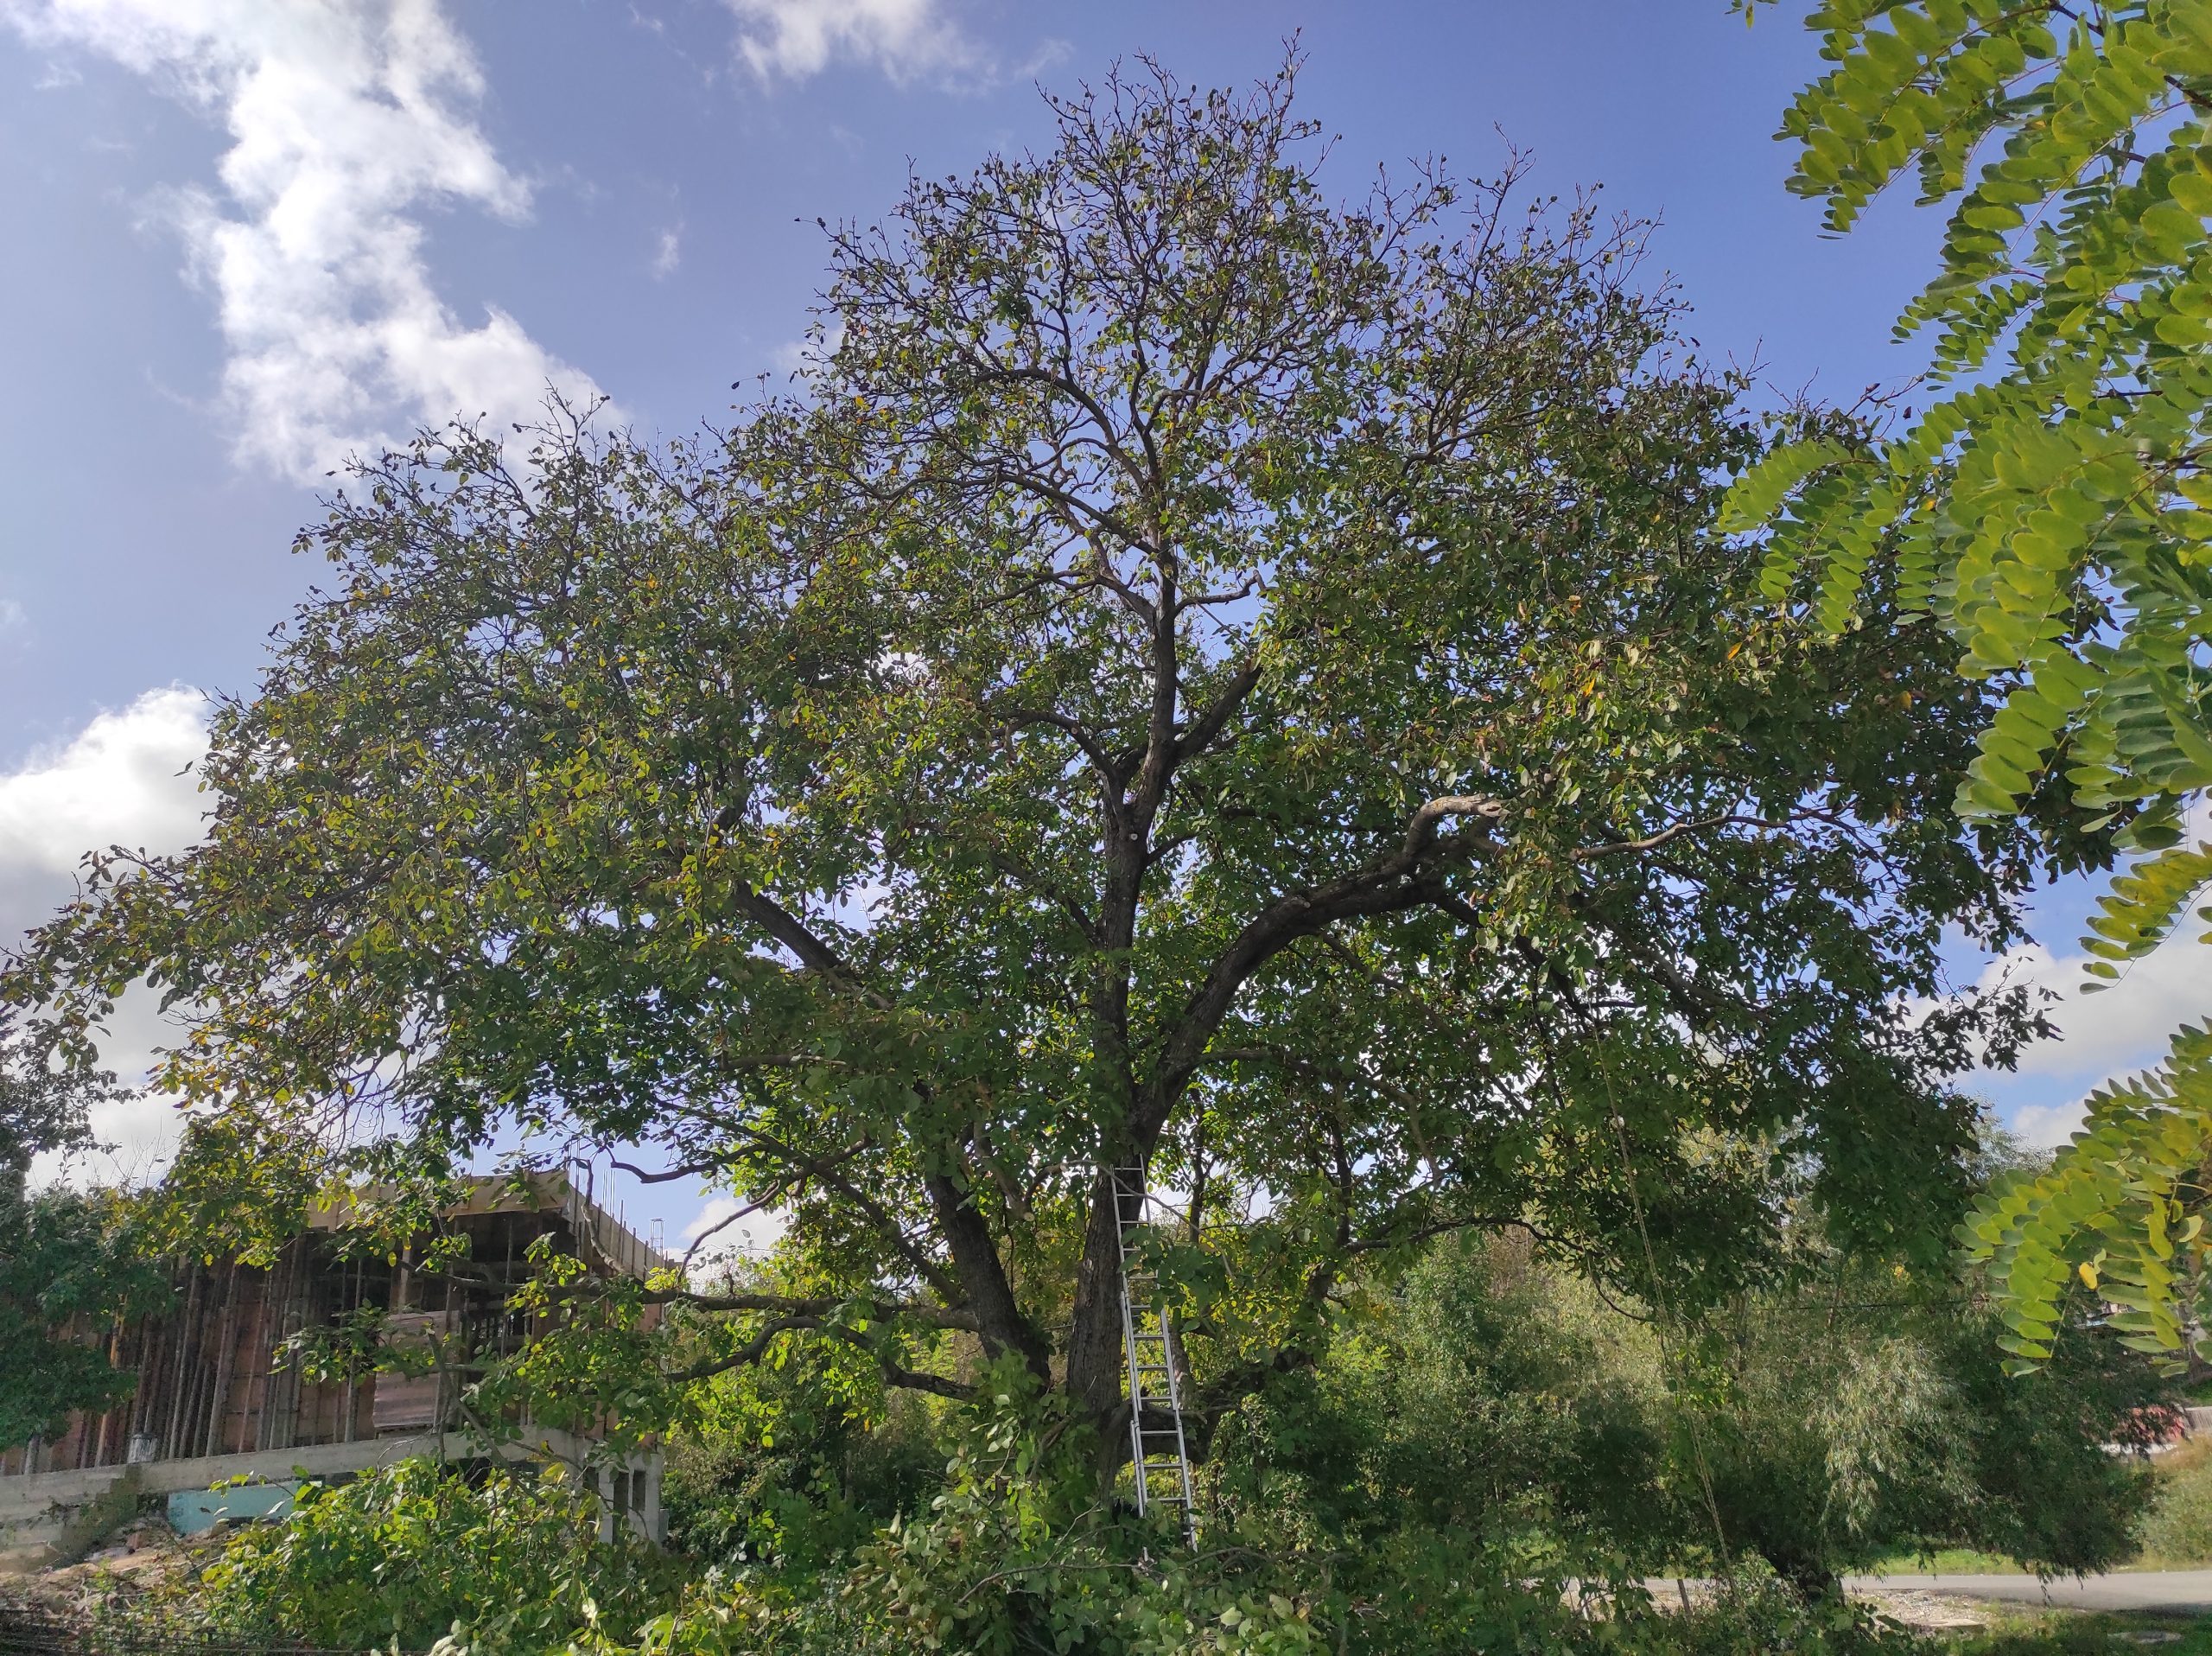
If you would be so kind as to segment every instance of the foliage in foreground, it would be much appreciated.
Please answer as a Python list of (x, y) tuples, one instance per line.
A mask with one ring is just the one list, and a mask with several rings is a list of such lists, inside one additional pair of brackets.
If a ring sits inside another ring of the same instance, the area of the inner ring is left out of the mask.
[[(988, 1400), (963, 1404), (893, 1391), (873, 1365), (744, 1366), (716, 1375), (671, 1459), (675, 1557), (594, 1546), (570, 1486), (493, 1477), (474, 1487), (421, 1462), (310, 1497), (287, 1525), (244, 1534), (191, 1594), (202, 1625), (227, 1636), (313, 1638), (335, 1644), (419, 1640), (453, 1624), (485, 1656), (550, 1647), (716, 1653), (1065, 1652), (1128, 1656), (1189, 1650), (1457, 1653), (1470, 1650), (1872, 1649), (1878, 1633), (1822, 1602), (1839, 1573), (1899, 1547), (1985, 1546), (2056, 1570), (2098, 1569), (2123, 1556), (2149, 1488), (2127, 1460), (2104, 1453), (2158, 1392), (2147, 1361), (2078, 1328), (2050, 1369), (2022, 1381), (2003, 1376), (1984, 1315), (1948, 1290), (1833, 1261), (1716, 1312), (1671, 1357), (1633, 1304), (1618, 1309), (1518, 1234), (1438, 1241), (1410, 1273), (1362, 1285), (1316, 1371), (1280, 1377), (1224, 1427), (1201, 1473), (1201, 1537), (1195, 1554), (1096, 1491), (1086, 1424), (1010, 1362), (970, 1371)], [(1707, 1615), (1647, 1617), (1635, 1583), (1681, 1571), (1738, 1575), (1743, 1589)], [(1613, 1605), (1603, 1618), (1579, 1613), (1584, 1597)]]
[(1242, 1531), (1214, 1536), (1195, 1554), (1128, 1515), (1086, 1506), (1087, 1466), (1042, 1440), (1011, 1408), (963, 1436), (944, 1491), (920, 1519), (893, 1526), (835, 1571), (799, 1581), (772, 1572), (710, 1570), (681, 1584), (664, 1558), (587, 1542), (588, 1515), (557, 1481), (537, 1484), (496, 1476), (478, 1488), (431, 1462), (406, 1462), (337, 1489), (310, 1488), (294, 1519), (240, 1533), (195, 1582), (178, 1583), (128, 1612), (121, 1634), (200, 1632), (233, 1641), (307, 1640), (336, 1647), (383, 1646), (499, 1656), (569, 1651), (596, 1656), (909, 1656), (924, 1650), (988, 1656), (1178, 1656), (1179, 1653), (1460, 1656), (1468, 1650), (1546, 1652), (1875, 1651), (1892, 1642), (1861, 1616), (1833, 1605), (1808, 1608), (1774, 1583), (1747, 1581), (1720, 1606), (1692, 1616), (1651, 1616), (1632, 1584), (1571, 1583), (1551, 1559), (1464, 1532), (1414, 1526), (1359, 1550), (1305, 1549)]
[(598, 1508), (558, 1467), (537, 1474), (496, 1466), (470, 1474), (429, 1460), (410, 1459), (342, 1484), (304, 1483), (289, 1520), (242, 1528), (203, 1570), (171, 1580), (126, 1614), (138, 1629), (205, 1633), (231, 1642), (296, 1641), (327, 1648), (425, 1647), (461, 1625), (473, 1648), (505, 1656), (556, 1649), (600, 1621), (628, 1628), (672, 1598), (682, 1577), (682, 1562), (639, 1543), (598, 1541)]
[[(1870, 444), (1822, 437), (1783, 445), (1737, 485), (1725, 521), (1765, 531), (1768, 596), (1838, 634), (1933, 614), (1964, 651), (1962, 672), (2003, 691), (1957, 803), (1969, 818), (2001, 823), (2055, 806), (2143, 855), (2104, 898), (2085, 946), (2105, 983), (2184, 924), (2212, 878), (2212, 845), (2186, 843), (2187, 812), (2212, 781), (2212, 8), (2202, 0), (2131, 0), (2075, 8), (1973, 0), (1847, 0), (1810, 14), (1833, 69), (1796, 99), (1779, 135), (1800, 145), (1791, 188), (1826, 202), (1831, 228), (1847, 229), (1875, 194), (1916, 169), (1923, 203), (1954, 202), (1938, 272), (1899, 325), (1931, 334), (1936, 398), (1894, 440)], [(2202, 1336), (2207, 1156), (2212, 1150), (2212, 1026), (2182, 1030), (2162, 1067), (2091, 1096), (2088, 1131), (2047, 1170), (1993, 1193), (1973, 1221), (1973, 1245), (2010, 1297), (2008, 1346), (2025, 1365), (2047, 1360), (2069, 1279), (2079, 1276), (2124, 1309), (2120, 1327), (2152, 1349), (2172, 1350)]]

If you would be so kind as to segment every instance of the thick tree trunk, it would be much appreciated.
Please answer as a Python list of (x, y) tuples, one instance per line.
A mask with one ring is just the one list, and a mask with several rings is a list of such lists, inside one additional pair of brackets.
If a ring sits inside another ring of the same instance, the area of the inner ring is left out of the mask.
[(1808, 1602), (1820, 1602), (1841, 1595), (1841, 1583), (1829, 1561), (1806, 1550), (1786, 1547), (1761, 1549), (1772, 1568)]
[(1077, 1267), (1072, 1319), (1067, 1349), (1065, 1384), (1071, 1395), (1102, 1433), (1101, 1452), (1107, 1464), (1119, 1465), (1118, 1435), (1109, 1430), (1122, 1404), (1119, 1245), (1115, 1194), (1110, 1173), (1101, 1169), (1093, 1187), (1083, 1252)]
[(977, 1327), (988, 1351), (1018, 1353), (1040, 1381), (1050, 1384), (1050, 1348), (1019, 1305), (985, 1220), (950, 1176), (930, 1175), (925, 1182), (956, 1271), (976, 1317)]

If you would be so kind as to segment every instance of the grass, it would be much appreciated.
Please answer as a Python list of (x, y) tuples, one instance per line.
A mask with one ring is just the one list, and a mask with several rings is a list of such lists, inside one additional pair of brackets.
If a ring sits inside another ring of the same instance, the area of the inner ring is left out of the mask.
[(2063, 1613), (2027, 1614), (1995, 1621), (1983, 1633), (1929, 1639), (1923, 1642), (1932, 1656), (2119, 1656), (2120, 1653), (2157, 1651), (2170, 1656), (2212, 1656), (2212, 1618), (2180, 1619), (2145, 1615), (2085, 1615)]
[(2024, 1573), (2024, 1567), (2009, 1556), (1950, 1547), (1929, 1553), (1902, 1552), (1888, 1556), (1874, 1564), (1866, 1573), (1877, 1576), (1934, 1574), (2000, 1574)]

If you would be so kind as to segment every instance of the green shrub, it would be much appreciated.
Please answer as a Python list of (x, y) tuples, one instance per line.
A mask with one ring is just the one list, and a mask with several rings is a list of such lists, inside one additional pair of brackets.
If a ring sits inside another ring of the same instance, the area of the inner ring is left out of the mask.
[(943, 1401), (886, 1389), (876, 1369), (794, 1365), (748, 1369), (721, 1375), (670, 1443), (663, 1494), (672, 1546), (702, 1560), (732, 1568), (766, 1567), (803, 1578), (845, 1563), (895, 1518), (918, 1516), (942, 1487), (952, 1440), (942, 1423)]
[(475, 1656), (536, 1656), (596, 1627), (624, 1640), (677, 1594), (678, 1565), (644, 1544), (599, 1542), (597, 1505), (559, 1468), (539, 1474), (494, 1466), (469, 1475), (427, 1459), (410, 1459), (341, 1485), (304, 1484), (289, 1519), (242, 1529), (193, 1579), (171, 1581), (134, 1610), (135, 1618), (168, 1633), (189, 1631), (232, 1643), (292, 1641), (340, 1649), (424, 1648), (451, 1631)]
[(1217, 1483), (1219, 1507), (1249, 1527), (1322, 1547), (1365, 1548), (1402, 1525), (1481, 1538), (1485, 1545), (1521, 1556), (1517, 1566), (1583, 1575), (1657, 1569), (1678, 1522), (1676, 1495), (1665, 1485), (1667, 1444), (1657, 1361), (1640, 1326), (1605, 1312), (1584, 1283), (1535, 1259), (1526, 1237), (1444, 1239), (1389, 1292), (1375, 1294), (1335, 1339), (1315, 1373), (1281, 1377), (1224, 1428), (1208, 1478)]
[(1613, 1637), (1602, 1642), (1618, 1656), (1936, 1656), (1930, 1646), (1907, 1631), (1882, 1621), (1862, 1608), (1832, 1598), (1808, 1604), (1791, 1589), (1776, 1580), (1741, 1579), (1711, 1602), (1683, 1614), (1645, 1614), (1608, 1630)]
[(1836, 1575), (1899, 1551), (1971, 1546), (2062, 1571), (2106, 1568), (2128, 1557), (2150, 1485), (2136, 1465), (2102, 1449), (2137, 1430), (2164, 1386), (2147, 1360), (2087, 1328), (2075, 1328), (2042, 1373), (2008, 1377), (1994, 1320), (1949, 1281), (1916, 1277), (1886, 1263), (1815, 1256), (1799, 1275), (1710, 1307), (1674, 1334), (1672, 1384), (1663, 1373), (1656, 1329), (1511, 1234), (1440, 1240), (1399, 1283), (1365, 1293), (1312, 1373), (1284, 1376), (1226, 1426), (1206, 1474), (1221, 1511), (1249, 1527), (1313, 1547), (1363, 1548), (1403, 1528), (1477, 1536), (1516, 1570), (1602, 1577), (1713, 1569), (1727, 1557), (1761, 1559), (1815, 1598), (1833, 1590)]
[[(1403, 1519), (1348, 1546), (1325, 1545), (1283, 1530), (1275, 1515), (1215, 1524), (1190, 1551), (1169, 1526), (1146, 1525), (1125, 1508), (1097, 1506), (1083, 1470), (1096, 1446), (1024, 1409), (1019, 1375), (1005, 1374), (994, 1407), (956, 1417), (957, 1445), (944, 1488), (919, 1521), (894, 1523), (844, 1566), (804, 1583), (771, 1568), (709, 1572), (630, 1649), (643, 1656), (897, 1656), (934, 1651), (975, 1656), (1465, 1656), (1469, 1652), (1672, 1656), (1775, 1652), (1849, 1656), (1912, 1649), (1910, 1640), (1836, 1603), (1807, 1607), (1777, 1583), (1741, 1586), (1719, 1604), (1687, 1615), (1654, 1615), (1629, 1583), (1611, 1615), (1581, 1615), (1555, 1549), (1548, 1561), (1522, 1536)], [(591, 1645), (595, 1656), (626, 1647)]]

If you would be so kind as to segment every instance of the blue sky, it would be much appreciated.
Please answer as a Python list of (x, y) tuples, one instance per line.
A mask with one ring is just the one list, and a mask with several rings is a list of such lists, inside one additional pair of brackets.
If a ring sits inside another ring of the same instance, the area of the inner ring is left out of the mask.
[[(912, 167), (939, 174), (1043, 138), (1035, 82), (1064, 88), (1145, 52), (1192, 83), (1244, 82), (1272, 70), (1294, 31), (1307, 54), (1300, 102), (1339, 138), (1332, 166), (1350, 194), (1376, 165), (1441, 152), (1461, 171), (1494, 173), (1517, 145), (1543, 192), (1600, 183), (1613, 210), (1659, 220), (1650, 268), (1679, 282), (1707, 351), (1761, 364), (1769, 385), (1845, 401), (1916, 366), (1888, 323), (1929, 266), (1937, 223), (1899, 199), (1843, 241), (1821, 237), (1816, 208), (1787, 194), (1776, 118), (1818, 59), (1788, 5), (1749, 29), (1719, 0), (1181, 4), (908, 0), (0, 0), (0, 357), (11, 378), (0, 430), (0, 928), (11, 933), (58, 900), (76, 857), (93, 843), (182, 844), (197, 806), (175, 774), (196, 749), (200, 690), (250, 688), (270, 629), (317, 575), (289, 551), (327, 468), (346, 453), (458, 411), (526, 412), (547, 381), (605, 392), (640, 432), (682, 433), (728, 409), (731, 382), (787, 364), (823, 261), (817, 220), (880, 214)], [(2173, 945), (2103, 1001), (2063, 1008), (2070, 1038), (1987, 1090), (2034, 1135), (2049, 1137), (2100, 1075), (2152, 1059), (2208, 975), (2203, 951)], [(2039, 905), (2046, 949), (2011, 964), (2067, 990), (2085, 890), (2063, 889)], [(150, 1118), (111, 1124), (132, 1152), (160, 1137)], [(656, 1201), (676, 1231), (696, 1198)]]

